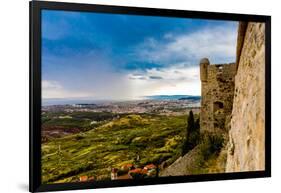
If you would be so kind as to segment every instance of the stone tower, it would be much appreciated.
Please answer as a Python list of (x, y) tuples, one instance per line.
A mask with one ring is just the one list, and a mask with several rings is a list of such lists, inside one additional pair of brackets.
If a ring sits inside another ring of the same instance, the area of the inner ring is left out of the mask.
[(227, 129), (225, 125), (226, 121), (230, 117), (232, 110), (234, 91), (234, 79), (236, 72), (236, 68), (235, 63), (227, 64), (211, 64), (207, 58), (203, 58), (200, 62), (200, 68), (201, 90), (201, 106), (200, 123), (201, 131), (208, 131), (213, 132)]
[(206, 130), (209, 126), (208, 119), (209, 121), (209, 111), (210, 107), (209, 100), (210, 100), (207, 95), (208, 91), (208, 76), (207, 78), (208, 72), (208, 67), (210, 64), (209, 60), (206, 58), (204, 58), (200, 60), (200, 71), (201, 89), (201, 106), (200, 119), (200, 123), (201, 131)]

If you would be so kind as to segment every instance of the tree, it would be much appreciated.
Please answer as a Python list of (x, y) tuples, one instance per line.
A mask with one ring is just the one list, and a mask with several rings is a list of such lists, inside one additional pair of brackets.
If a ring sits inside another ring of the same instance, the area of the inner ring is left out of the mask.
[(200, 136), (200, 128), (199, 117), (196, 121), (195, 123), (194, 118), (194, 116), (192, 111), (190, 111), (189, 114), (187, 121), (186, 136), (183, 146), (182, 151), (182, 156), (184, 155), (192, 149), (198, 144)]
[(199, 143), (200, 135), (200, 119), (199, 116), (194, 125), (194, 132), (196, 136), (196, 142)]
[[(191, 110), (189, 113), (189, 114), (187, 122), (188, 123), (187, 126), (187, 131), (192, 132), (193, 132), (193, 131), (195, 127), (193, 126), (195, 126), (194, 119), (193, 111)], [(188, 132), (187, 133), (188, 135)]]

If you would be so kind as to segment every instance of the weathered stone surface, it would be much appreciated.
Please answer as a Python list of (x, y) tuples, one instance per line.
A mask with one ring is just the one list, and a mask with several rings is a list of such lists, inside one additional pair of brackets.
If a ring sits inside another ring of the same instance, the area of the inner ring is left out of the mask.
[(228, 152), (226, 168), (226, 172), (232, 172), (264, 170), (265, 168), (265, 25), (262, 23), (248, 23), (239, 60), (237, 74), (235, 77), (235, 89), (231, 122), (230, 126)]
[(198, 146), (196, 147), (188, 153), (182, 157), (179, 158), (172, 164), (171, 165), (160, 172), (160, 176), (176, 176), (187, 175), (191, 175), (193, 170), (197, 168), (194, 167), (199, 167), (199, 164), (196, 162), (201, 159), (202, 155), (202, 153), (200, 150), (200, 146)]
[(234, 90), (234, 77), (236, 73), (236, 67), (234, 63), (228, 64), (220, 64), (210, 65), (208, 59), (202, 59), (200, 62), (201, 91), (201, 101), (200, 124), (200, 131), (208, 131), (225, 130), (225, 121), (227, 116), (231, 115), (232, 109)]
[(238, 33), (237, 39), (236, 52), (236, 66), (237, 64), (236, 69), (237, 69), (239, 62), (241, 54), (242, 49), (243, 47), (245, 34), (247, 29), (248, 22), (239, 22)]

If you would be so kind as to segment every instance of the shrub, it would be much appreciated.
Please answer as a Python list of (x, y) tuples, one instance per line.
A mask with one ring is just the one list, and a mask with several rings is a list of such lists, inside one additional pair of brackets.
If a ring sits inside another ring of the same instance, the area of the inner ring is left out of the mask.
[(200, 143), (202, 147), (202, 154), (204, 158), (205, 159), (206, 159), (213, 154), (218, 154), (223, 146), (224, 140), (223, 135), (219, 133), (211, 133), (205, 132), (201, 137), (201, 141)]

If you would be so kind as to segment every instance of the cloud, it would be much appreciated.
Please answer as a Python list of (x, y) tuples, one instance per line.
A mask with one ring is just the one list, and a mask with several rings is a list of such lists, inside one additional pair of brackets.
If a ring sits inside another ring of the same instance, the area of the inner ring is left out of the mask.
[(187, 67), (180, 64), (175, 64), (169, 67), (159, 69), (155, 68), (151, 69), (147, 69), (145, 72), (128, 74), (128, 82), (131, 86), (131, 93), (134, 98), (138, 98), (139, 96), (156, 95), (160, 95), (164, 94), (166, 95), (185, 94), (200, 95), (201, 91), (201, 86), (199, 74), (199, 69), (197, 66), (191, 67)]
[[(42, 96), (44, 99), (61, 98), (67, 99), (76, 98), (99, 99), (119, 100), (140, 99), (141, 96), (156, 95), (166, 94), (170, 95), (181, 94), (185, 94), (200, 95), (199, 67), (185, 67), (180, 64), (169, 67), (159, 69), (155, 68), (136, 73), (133, 72), (128, 74), (105, 71), (91, 71), (88, 73), (84, 73), (83, 78), (77, 79), (74, 77), (67, 79), (67, 84), (56, 80), (42, 80)], [(80, 88), (68, 85), (80, 85)]]
[(47, 89), (45, 90), (52, 89), (61, 89), (62, 87), (59, 83), (55, 81), (51, 81), (43, 80), (42, 83), (42, 89)]
[(148, 79), (144, 76), (140, 75), (135, 76), (137, 75), (131, 75), (133, 76), (129, 76), (130, 81), (131, 80), (135, 80), (140, 79), (138, 80), (143, 80)]
[(164, 79), (160, 76), (149, 76), (149, 79), (157, 79), (155, 80)]
[(91, 14), (81, 15), (73, 14), (67, 18), (65, 14), (58, 17), (58, 13), (54, 12), (49, 17), (43, 16), (45, 23), (43, 27), (42, 72), (42, 98), (77, 98), (89, 97), (93, 99), (135, 99), (142, 96), (165, 94), (183, 94), (200, 95), (199, 60), (203, 57), (208, 57), (212, 63), (233, 62), (235, 58), (236, 36), (237, 26), (236, 22), (216, 22), (192, 20), (188, 24), (186, 19), (179, 20), (158, 18), (153, 22), (148, 23), (153, 19), (148, 17), (138, 18), (126, 17), (123, 23), (129, 29), (124, 31), (126, 27), (120, 28), (120, 19), (112, 20), (112, 16), (103, 16), (102, 20), (96, 15)]
[(42, 98), (44, 99), (48, 99), (57, 98), (55, 99), (64, 98), (80, 98), (89, 97), (90, 95), (89, 93), (77, 91), (73, 91), (65, 89), (59, 82), (51, 80), (43, 80), (42, 83)]
[(168, 33), (164, 35), (164, 39), (170, 38), (168, 41), (158, 41), (152, 37), (148, 38), (141, 44), (136, 47), (135, 52), (136, 56), (141, 59), (151, 62), (157, 63), (168, 64), (176, 62), (184, 62), (188, 65), (197, 65), (200, 59), (200, 58), (207, 57), (211, 60), (212, 63), (224, 63), (233, 62), (235, 59), (236, 44), (237, 32), (237, 24), (229, 23), (231, 24), (227, 24), (216, 26), (209, 26), (196, 30), (191, 33), (181, 34), (180, 35)]

